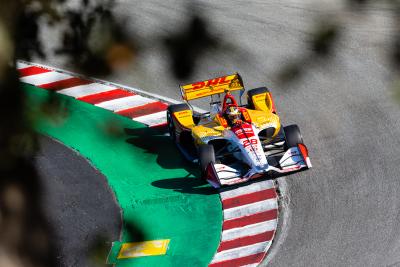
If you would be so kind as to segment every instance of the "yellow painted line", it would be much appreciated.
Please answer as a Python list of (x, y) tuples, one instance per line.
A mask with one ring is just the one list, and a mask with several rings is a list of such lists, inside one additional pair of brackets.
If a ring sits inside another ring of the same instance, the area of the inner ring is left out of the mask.
[(117, 259), (121, 259), (141, 257), (146, 256), (165, 255), (169, 245), (170, 239), (166, 239), (162, 240), (158, 240), (139, 242), (126, 243), (122, 244), (121, 248), (117, 257)]

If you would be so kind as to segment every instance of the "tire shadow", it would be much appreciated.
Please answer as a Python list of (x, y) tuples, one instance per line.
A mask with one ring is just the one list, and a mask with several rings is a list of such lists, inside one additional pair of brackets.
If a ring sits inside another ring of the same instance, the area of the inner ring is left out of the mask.
[(183, 193), (192, 194), (203, 194), (208, 195), (218, 193), (215, 189), (208, 185), (208, 183), (200, 178), (200, 172), (197, 165), (186, 160), (170, 138), (166, 127), (152, 128), (147, 127), (145, 128), (135, 128), (133, 129), (125, 128), (125, 133), (130, 137), (125, 141), (130, 144), (145, 150), (145, 153), (149, 153), (157, 155), (156, 163), (164, 169), (183, 169), (188, 172), (188, 176), (175, 178), (163, 179), (152, 182), (152, 186)]

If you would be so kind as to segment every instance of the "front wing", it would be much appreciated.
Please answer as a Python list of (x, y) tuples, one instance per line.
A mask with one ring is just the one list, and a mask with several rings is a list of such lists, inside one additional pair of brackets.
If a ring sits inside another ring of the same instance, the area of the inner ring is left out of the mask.
[(312, 167), (307, 148), (304, 144), (298, 144), (298, 147), (293, 147), (284, 152), (284, 153), (280, 158), (276, 165), (269, 165), (267, 169), (259, 170), (251, 169), (243, 175), (240, 170), (223, 164), (215, 164), (211, 163), (207, 166), (206, 173), (206, 179), (213, 187), (218, 188), (222, 186), (226, 186), (243, 183), (253, 179), (262, 178), (273, 178), (311, 168)]

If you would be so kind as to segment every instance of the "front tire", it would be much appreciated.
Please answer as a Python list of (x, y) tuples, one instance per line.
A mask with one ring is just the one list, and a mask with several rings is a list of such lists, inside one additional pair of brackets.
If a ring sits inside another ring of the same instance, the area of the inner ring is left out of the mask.
[(285, 138), (286, 142), (285, 143), (286, 149), (288, 149), (292, 147), (296, 147), (299, 143), (302, 144), (303, 144), (303, 139), (298, 126), (296, 125), (289, 125), (284, 127)]
[(209, 163), (215, 163), (215, 156), (214, 147), (211, 145), (205, 144), (207, 145), (200, 145), (199, 148), (199, 160), (201, 173), (201, 177), (204, 178), (206, 175), (206, 170)]

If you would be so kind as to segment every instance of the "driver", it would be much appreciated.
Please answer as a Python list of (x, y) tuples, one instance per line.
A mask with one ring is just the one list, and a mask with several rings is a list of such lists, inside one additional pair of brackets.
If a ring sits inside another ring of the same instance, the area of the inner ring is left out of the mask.
[(238, 124), (242, 122), (241, 117), (242, 119), (242, 115), (238, 107), (234, 106), (229, 106), (227, 109), (226, 107), (225, 116), (227, 120), (229, 125), (234, 125)]

